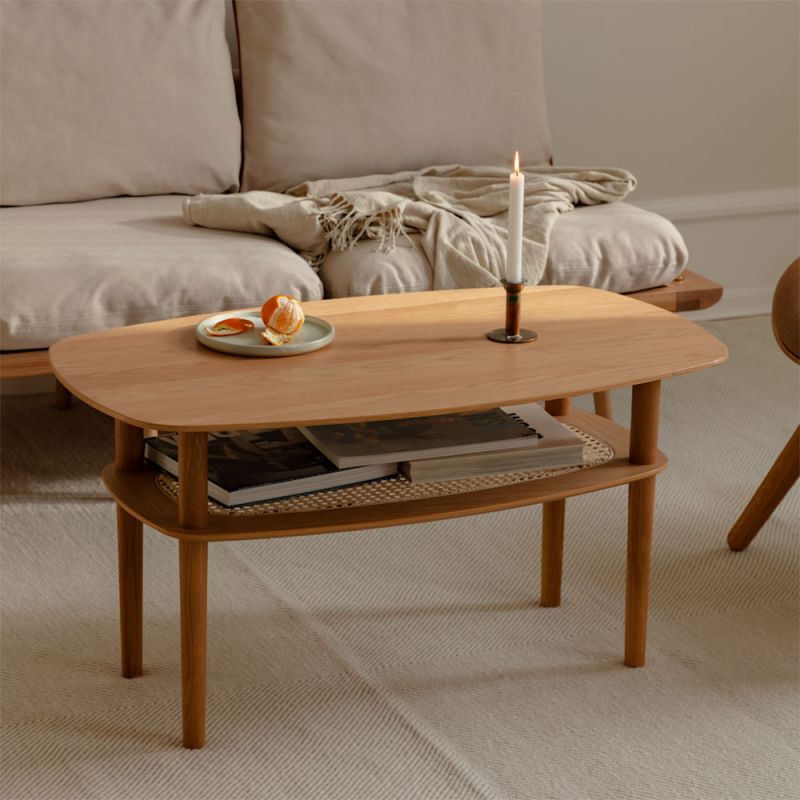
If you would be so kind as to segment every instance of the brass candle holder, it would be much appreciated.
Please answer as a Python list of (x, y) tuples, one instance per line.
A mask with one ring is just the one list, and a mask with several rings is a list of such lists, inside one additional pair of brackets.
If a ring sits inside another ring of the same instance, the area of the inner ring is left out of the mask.
[(532, 342), (537, 339), (537, 333), (531, 330), (521, 328), (521, 296), (525, 281), (518, 283), (510, 283), (504, 280), (502, 282), (506, 292), (506, 307), (505, 328), (494, 329), (486, 334), (487, 338), (495, 342), (510, 344), (515, 344)]

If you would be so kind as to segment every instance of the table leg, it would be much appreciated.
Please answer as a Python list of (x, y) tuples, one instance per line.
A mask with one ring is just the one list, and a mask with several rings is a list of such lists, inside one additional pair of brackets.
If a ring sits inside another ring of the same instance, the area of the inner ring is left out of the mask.
[(72, 394), (57, 378), (55, 381), (55, 407), (60, 410), (66, 410), (72, 407)]
[(179, 520), (182, 527), (195, 529), (207, 527), (208, 519), (208, 438), (206, 432), (194, 433), (180, 432), (179, 437), (178, 448), (179, 476)]
[(143, 672), (143, 524), (118, 506), (117, 511), (118, 559), (120, 606), (121, 669), (123, 677), (128, 678), (140, 677)]
[(607, 390), (608, 391), (595, 392), (593, 395), (594, 407), (596, 414), (610, 420), (613, 419), (612, 409), (611, 392)]
[[(206, 647), (207, 633), (207, 576), (208, 542), (183, 539), (179, 542), (182, 686), (183, 747), (193, 749), (203, 748), (205, 740)], [(207, 470), (207, 433), (183, 433), (179, 434), (179, 519), (183, 528), (205, 528), (208, 519)]]
[(542, 536), (541, 559), (541, 599), (540, 603), (542, 607), (556, 607), (560, 605), (562, 576), (564, 523), (565, 515), (565, 500), (561, 499), (542, 504)]
[(563, 416), (569, 414), (571, 410), (571, 399), (568, 397), (555, 399), (545, 401), (545, 409), (547, 413), (556, 416)]
[[(121, 671), (125, 678), (141, 677), (143, 670), (143, 527), (141, 521), (131, 515), (121, 506), (117, 505), (118, 570), (119, 578), (121, 654)], [(142, 429), (115, 420), (115, 465), (118, 470), (128, 472), (141, 470), (143, 461), (143, 444)]]
[[(564, 499), (543, 504), (541, 567), (541, 607), (556, 607), (560, 604), (563, 552), (563, 535), (565, 502)], [(565, 397), (545, 401), (545, 411), (555, 416), (564, 416), (571, 412), (571, 398)]]
[(179, 544), (180, 574), (180, 595), (183, 728), (183, 746), (192, 749), (202, 748), (205, 741), (206, 638), (207, 632), (207, 564), (208, 542), (181, 540)]
[[(655, 486), (655, 476), (630, 483), (628, 491), (628, 530), (625, 639), (625, 664), (632, 667), (642, 667), (645, 663), (646, 638)], [(649, 464), (656, 460), (659, 416), (660, 380), (634, 386), (629, 459), (633, 464)]]

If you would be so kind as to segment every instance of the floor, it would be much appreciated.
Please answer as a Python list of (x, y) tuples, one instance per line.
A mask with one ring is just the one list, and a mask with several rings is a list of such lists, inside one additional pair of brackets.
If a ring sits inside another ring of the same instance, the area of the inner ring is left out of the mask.
[[(466, 800), (473, 798), (520, 800), (786, 800), (798, 798), (799, 550), (800, 491), (794, 489), (747, 552), (734, 555), (725, 546), (726, 532), (797, 422), (798, 374), (772, 341), (767, 317), (706, 323), (729, 346), (732, 359), (721, 367), (665, 382), (661, 442), (671, 464), (658, 481), (648, 666), (638, 671), (622, 666), (626, 491), (617, 489), (568, 501), (563, 607), (538, 608), (538, 508), (383, 531), (210, 546), (208, 744), (202, 752), (181, 750), (176, 542), (145, 532), (145, 677), (127, 682), (118, 673), (114, 511), (96, 476), (113, 451), (109, 422), (81, 404), (67, 413), (52, 410), (47, 396), (5, 397), (2, 402), (3, 469), (0, 562), (2, 589), (2, 745), (0, 796), (13, 800), (135, 800), (268, 798), (272, 800)], [(615, 394), (615, 413), (623, 422), (629, 413), (627, 392)]]

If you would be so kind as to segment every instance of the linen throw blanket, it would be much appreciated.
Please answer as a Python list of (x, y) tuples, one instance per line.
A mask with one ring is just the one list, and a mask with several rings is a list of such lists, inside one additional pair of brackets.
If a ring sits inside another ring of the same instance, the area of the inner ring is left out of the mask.
[[(363, 238), (375, 240), (379, 249), (389, 253), (409, 233), (421, 233), (422, 247), (433, 269), (434, 289), (496, 286), (505, 273), (509, 184), (509, 170), (498, 167), (469, 167), (450, 165), (392, 174), (305, 182), (284, 193), (257, 191), (227, 195), (199, 195), (184, 201), (184, 219), (191, 225), (274, 236), (304, 256), (312, 266), (319, 267), (330, 250), (345, 250)], [(547, 260), (549, 234), (558, 214), (576, 207), (620, 200), (636, 187), (636, 178), (625, 170), (541, 166), (525, 173), (523, 260), (524, 278), (533, 285), (540, 282)]]

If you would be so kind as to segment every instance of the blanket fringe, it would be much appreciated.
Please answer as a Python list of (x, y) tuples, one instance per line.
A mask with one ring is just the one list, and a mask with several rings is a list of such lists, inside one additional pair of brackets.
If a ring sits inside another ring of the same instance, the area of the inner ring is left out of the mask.
[(396, 206), (367, 214), (356, 209), (351, 201), (341, 195), (336, 194), (331, 196), (317, 216), (331, 250), (342, 251), (350, 249), (362, 238), (378, 240), (380, 252), (388, 253), (395, 249), (398, 236), (409, 238), (402, 221), (402, 208)]
[(326, 258), (328, 253), (328, 248), (326, 248), (320, 252), (299, 251), (299, 255), (308, 263), (310, 267), (316, 271), (320, 269)]

